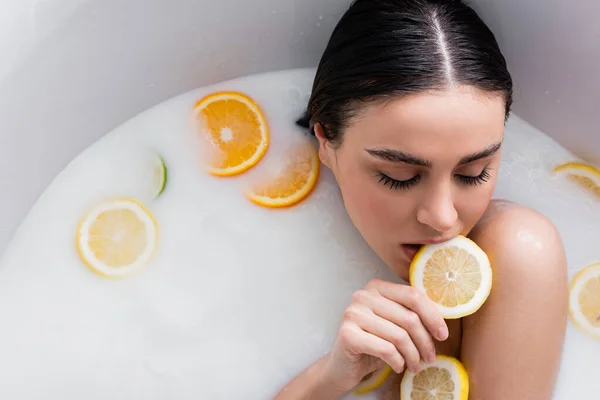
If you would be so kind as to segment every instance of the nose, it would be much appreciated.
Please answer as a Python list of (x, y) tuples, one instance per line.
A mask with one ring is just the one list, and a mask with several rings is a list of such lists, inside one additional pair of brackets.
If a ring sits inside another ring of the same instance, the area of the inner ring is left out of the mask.
[(451, 188), (449, 184), (438, 184), (436, 188), (428, 193), (417, 210), (417, 220), (421, 223), (430, 227), (434, 230), (440, 233), (450, 232), (457, 222), (458, 214), (455, 208)]

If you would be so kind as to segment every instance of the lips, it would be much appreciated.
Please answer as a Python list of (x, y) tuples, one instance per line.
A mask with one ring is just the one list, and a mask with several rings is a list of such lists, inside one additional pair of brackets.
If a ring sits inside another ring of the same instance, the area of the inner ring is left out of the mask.
[(401, 245), (404, 253), (408, 259), (409, 262), (412, 262), (416, 254), (423, 245), (427, 245), (443, 243), (451, 239), (452, 238), (440, 238), (438, 239), (425, 240), (417, 243), (409, 243)]
[(409, 262), (412, 262), (413, 259), (416, 254), (422, 246), (421, 244), (403, 244), (401, 247)]
[(448, 237), (446, 238), (440, 238), (428, 240), (420, 241), (419, 240), (418, 245), (423, 245), (438, 244), (443, 243), (452, 239), (452, 237)]

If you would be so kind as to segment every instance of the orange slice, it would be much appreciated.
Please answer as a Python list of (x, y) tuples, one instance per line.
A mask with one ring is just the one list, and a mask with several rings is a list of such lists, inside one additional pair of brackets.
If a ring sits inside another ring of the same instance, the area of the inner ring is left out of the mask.
[(269, 131), (267, 121), (261, 109), (255, 101), (242, 93), (232, 92), (217, 92), (204, 97), (196, 103), (195, 108), (196, 115), (204, 127), (206, 138), (210, 145), (210, 160), (207, 168), (210, 173), (217, 176), (230, 176), (242, 173), (258, 163), (266, 152), (269, 144)]
[(246, 194), (249, 199), (255, 203), (262, 206), (274, 208), (291, 206), (305, 199), (316, 185), (320, 169), (320, 163), (316, 149), (310, 144), (306, 143), (292, 148), (282, 171), (254, 185), (248, 190)]

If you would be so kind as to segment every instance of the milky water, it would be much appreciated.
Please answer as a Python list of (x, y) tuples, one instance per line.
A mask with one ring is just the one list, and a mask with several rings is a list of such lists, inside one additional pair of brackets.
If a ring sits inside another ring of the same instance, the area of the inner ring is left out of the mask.
[[(208, 176), (202, 169), (200, 146), (191, 113), (194, 102), (209, 92), (223, 89), (245, 91), (259, 102), (266, 113), (272, 133), (272, 145), (264, 160), (244, 176), (258, 175), (279, 162), (289, 144), (309, 138), (293, 123), (307, 103), (314, 69), (276, 72), (222, 83), (183, 94), (142, 113), (103, 137), (72, 161), (42, 195), (16, 233), (0, 262), (0, 397), (17, 400), (38, 398), (85, 399), (264, 399), (272, 397), (290, 378), (328, 351), (334, 339), (341, 316), (353, 292), (374, 277), (399, 281), (368, 248), (347, 218), (332, 174), (323, 167), (317, 187), (306, 201), (291, 209), (275, 210), (258, 207), (242, 197), (246, 177), (225, 179)], [(495, 197), (509, 199), (537, 209), (549, 216), (560, 230), (566, 247), (570, 278), (579, 269), (600, 259), (599, 201), (571, 183), (551, 175), (550, 170), (557, 163), (573, 159), (571, 154), (514, 115), (507, 125), (502, 165)], [(77, 256), (74, 239), (77, 221), (97, 202), (119, 196), (133, 196), (142, 200), (158, 220), (160, 241), (156, 256), (142, 272), (122, 280), (103, 279), (86, 268)], [(600, 391), (596, 370), (600, 344), (581, 333), (569, 322), (565, 352), (555, 399), (583, 398)], [(153, 201), (145, 161), (154, 150), (166, 160), (169, 177), (163, 196)]]

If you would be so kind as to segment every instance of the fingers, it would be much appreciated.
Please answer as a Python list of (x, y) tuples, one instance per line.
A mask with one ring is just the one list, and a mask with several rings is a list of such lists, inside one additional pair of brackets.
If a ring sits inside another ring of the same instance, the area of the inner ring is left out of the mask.
[[(404, 360), (407, 368), (412, 372), (418, 372), (421, 359), (420, 353), (407, 330), (375, 314), (366, 307), (362, 308), (355, 306), (351, 310), (357, 314), (354, 319), (361, 329), (384, 340), (393, 344)], [(428, 336), (425, 328), (421, 326), (422, 331)], [(432, 350), (435, 358), (435, 349)]]
[(394, 345), (390, 342), (383, 339), (363, 330), (354, 323), (345, 323), (340, 330), (340, 339), (345, 342), (348, 348), (359, 354), (365, 354), (379, 358), (387, 363), (395, 372), (399, 374), (404, 371), (405, 365), (405, 360)]
[(434, 302), (429, 299), (419, 290), (407, 285), (399, 284), (378, 280), (374, 280), (367, 285), (367, 290), (376, 291), (384, 297), (409, 309), (416, 313), (422, 323), (427, 329), (432, 336), (438, 340), (443, 341), (447, 339), (449, 333), (446, 323), (442, 317)]
[(378, 301), (373, 301), (371, 305), (374, 314), (405, 330), (414, 344), (420, 355), (421, 359), (428, 363), (434, 362), (436, 354), (434, 342), (431, 335), (423, 324), (419, 316), (414, 312), (382, 296)]
[(346, 343), (345, 348), (355, 355), (364, 354), (379, 358), (392, 367), (398, 374), (406, 368), (413, 372), (418, 372), (422, 360), (428, 363), (434, 362), (436, 356), (434, 338), (444, 341), (448, 336), (448, 328), (435, 303), (418, 290), (410, 286), (375, 280), (368, 284), (366, 288), (355, 293), (350, 306), (346, 310), (340, 334), (342, 341)]

